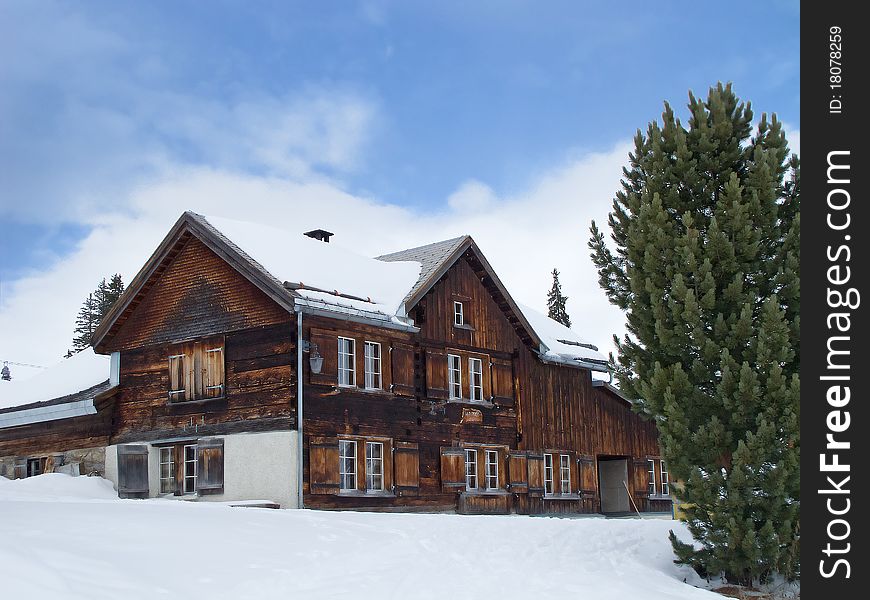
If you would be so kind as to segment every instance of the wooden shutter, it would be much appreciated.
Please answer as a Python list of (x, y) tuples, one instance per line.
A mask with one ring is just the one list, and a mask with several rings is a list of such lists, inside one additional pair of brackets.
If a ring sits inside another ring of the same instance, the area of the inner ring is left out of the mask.
[(310, 377), (309, 379), (312, 384), (337, 386), (338, 381), (337, 371), (338, 355), (338, 344), (337, 335), (333, 332), (312, 328), (310, 331), (310, 342), (317, 345), (317, 350), (323, 359), (322, 369), (320, 373), (316, 374), (310, 371), (309, 359), (310, 354), (304, 356), (303, 361), (304, 365), (303, 368), (309, 371)]
[[(448, 390), (448, 370), (447, 357), (446, 353), (436, 350), (426, 349), (426, 377), (427, 397), (437, 399), (448, 399), (449, 395)], [(468, 378), (468, 374), (463, 374), (463, 380)]]
[(415, 393), (414, 376), (414, 347), (408, 344), (394, 343), (390, 352), (390, 357), (392, 376), (392, 386), (391, 390), (395, 395), (413, 397)]
[(522, 453), (510, 453), (509, 458), (510, 490), (515, 493), (526, 493), (529, 491), (528, 478), (528, 463), (526, 454)]
[(645, 498), (649, 496), (648, 458), (632, 459), (631, 464), (633, 472), (629, 474), (629, 478), (630, 487), (633, 487), (633, 492), (636, 497), (641, 497)]
[(118, 479), (118, 490), (120, 498), (147, 497), (149, 491), (148, 468), (148, 447), (144, 445), (119, 445), (117, 449)]
[(419, 459), (419, 449), (417, 443), (407, 442), (395, 442), (394, 462), (395, 476), (394, 481), (397, 494), (403, 496), (414, 496), (419, 495), (420, 482)]
[(594, 494), (596, 488), (595, 465), (593, 456), (589, 455), (578, 455), (578, 481), (577, 485), (581, 493), (585, 493)]
[[(339, 454), (337, 438), (311, 437), (309, 444), (309, 477), (310, 483), (309, 488), (311, 494), (333, 494), (339, 492)], [(357, 447), (357, 456), (361, 450)], [(363, 456), (366, 449), (363, 447)], [(360, 476), (358, 471), (358, 481)]]
[(441, 470), (442, 490), (446, 492), (463, 491), (466, 485), (465, 478), (465, 454), (464, 449), (451, 447), (441, 449)]
[(492, 397), (494, 403), (500, 405), (512, 406), (514, 403), (514, 387), (512, 361), (507, 359), (495, 358), (491, 358), (491, 365)]
[(544, 493), (544, 454), (534, 454), (530, 453), (527, 458), (528, 466), (528, 491), (530, 495), (537, 496), (542, 496)]
[(169, 367), (169, 397), (170, 401), (182, 401), (187, 398), (186, 394), (185, 357), (180, 351), (176, 351), (168, 357)]
[(27, 459), (24, 457), (16, 457), (14, 460), (13, 479), (22, 479), (27, 477)]
[(205, 355), (205, 397), (210, 398), (219, 397), (224, 395), (224, 370), (223, 347), (206, 348)]
[(201, 494), (218, 494), (223, 493), (224, 487), (224, 442), (222, 438), (202, 438), (197, 441), (197, 477), (196, 490)]

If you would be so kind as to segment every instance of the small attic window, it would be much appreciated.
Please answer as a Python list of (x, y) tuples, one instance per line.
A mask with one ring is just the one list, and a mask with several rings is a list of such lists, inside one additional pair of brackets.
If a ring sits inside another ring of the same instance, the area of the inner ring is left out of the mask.
[(454, 301), (454, 326), (461, 326), (465, 324), (464, 315), (464, 307), (463, 303), (458, 301)]

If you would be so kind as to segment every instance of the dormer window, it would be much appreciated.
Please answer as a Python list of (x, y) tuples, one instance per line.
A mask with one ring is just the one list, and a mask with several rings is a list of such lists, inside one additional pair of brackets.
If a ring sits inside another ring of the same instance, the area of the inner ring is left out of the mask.
[(454, 326), (462, 326), (465, 324), (464, 313), (464, 308), (463, 303), (458, 301), (454, 301)]

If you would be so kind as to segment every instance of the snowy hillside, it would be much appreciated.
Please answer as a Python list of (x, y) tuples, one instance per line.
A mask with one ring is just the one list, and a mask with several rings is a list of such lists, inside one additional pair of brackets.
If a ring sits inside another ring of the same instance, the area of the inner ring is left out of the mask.
[(674, 566), (666, 532), (672, 527), (685, 534), (680, 524), (667, 520), (626, 520), (356, 513), (254, 509), (166, 500), (118, 500), (109, 483), (101, 479), (52, 474), (14, 482), (0, 478), (0, 576), (3, 597), (37, 599), (150, 599), (170, 597), (222, 599), (318, 598), (500, 598), (504, 600), (550, 596), (603, 600), (633, 598), (722, 598), (682, 582), (696, 580), (692, 571)]

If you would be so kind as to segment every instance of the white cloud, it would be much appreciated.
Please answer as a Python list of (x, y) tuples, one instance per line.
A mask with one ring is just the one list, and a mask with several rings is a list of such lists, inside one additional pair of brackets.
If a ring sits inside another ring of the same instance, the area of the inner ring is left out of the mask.
[(590, 219), (605, 220), (629, 147), (626, 142), (606, 153), (586, 155), (541, 175), (533, 186), (523, 192), (499, 198), (481, 182), (465, 182), (452, 196), (444, 213), (430, 215), (352, 195), (326, 180), (292, 181), (274, 176), (241, 174), (226, 170), (185, 167), (170, 169), (156, 182), (138, 187), (111, 212), (94, 212), (86, 221), (95, 227), (72, 253), (45, 271), (13, 282), (5, 288), (0, 313), (0, 356), (13, 356), (19, 361), (46, 365), (57, 360), (69, 346), (74, 319), (81, 302), (103, 276), (118, 271), (129, 282), (183, 210), (272, 224), (300, 233), (319, 226), (336, 233), (333, 242), (370, 256), (467, 233), (472, 234), (516, 300), (544, 311), (552, 267), (559, 267), (565, 293), (570, 297), (568, 308), (578, 332), (608, 351), (611, 333), (622, 331), (622, 314), (604, 298), (586, 247)]

